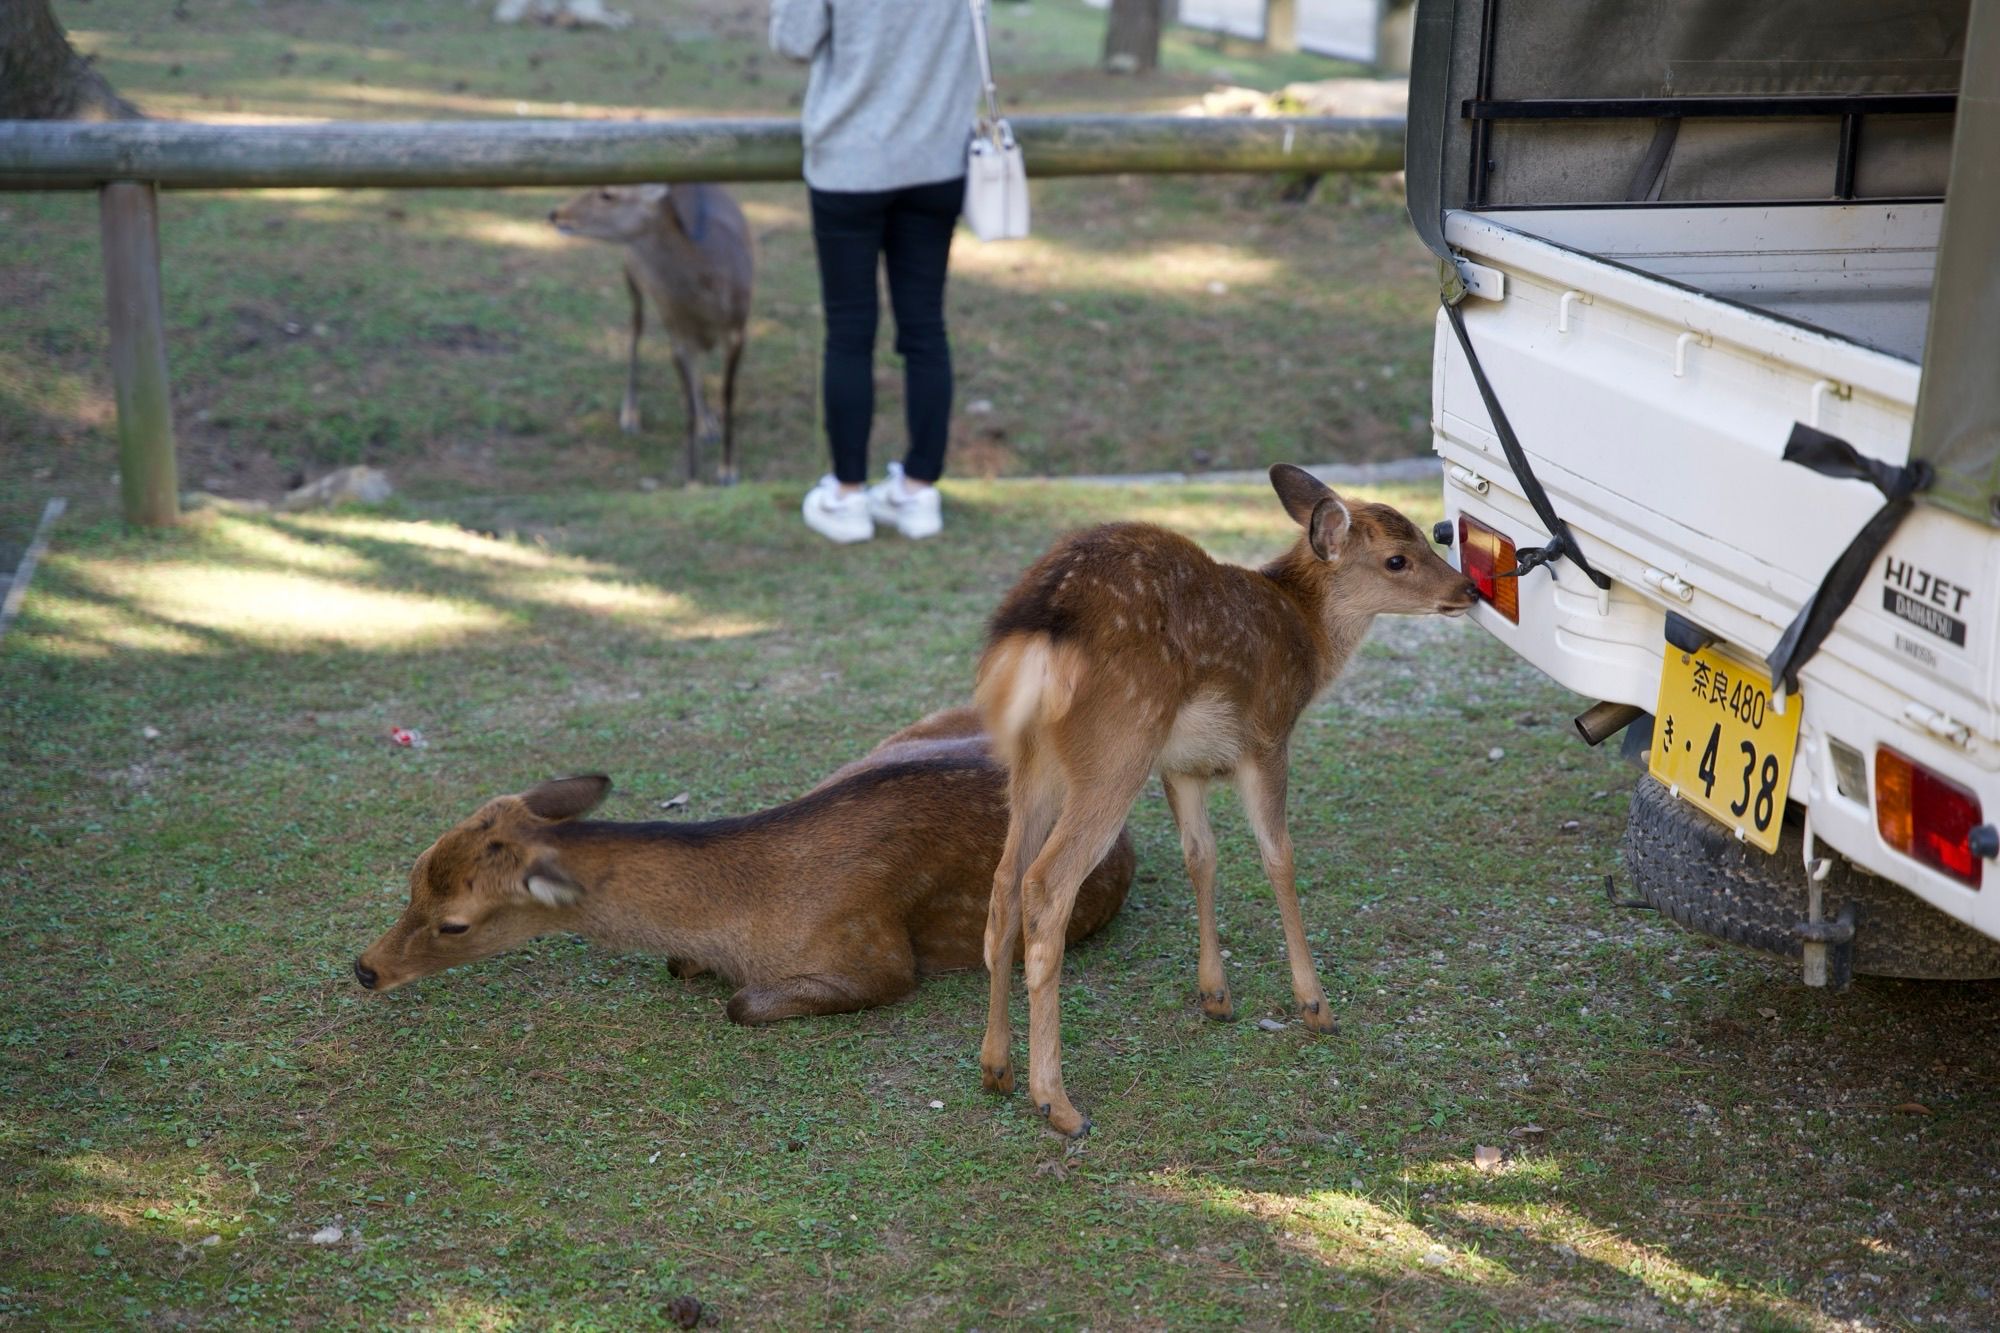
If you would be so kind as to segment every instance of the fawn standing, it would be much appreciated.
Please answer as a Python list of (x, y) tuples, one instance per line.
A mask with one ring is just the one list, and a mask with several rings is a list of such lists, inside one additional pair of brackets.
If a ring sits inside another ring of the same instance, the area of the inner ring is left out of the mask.
[(718, 426), (702, 392), (699, 355), (723, 347), (720, 483), (728, 485), (738, 480), (734, 448), (734, 397), (737, 368), (744, 348), (753, 282), (753, 256), (747, 222), (736, 202), (720, 185), (698, 184), (603, 187), (585, 191), (550, 213), (550, 222), (561, 232), (626, 245), (625, 277), (632, 305), (627, 385), (619, 416), (621, 429), (630, 434), (640, 429), (637, 386), (639, 348), (644, 326), (644, 297), (650, 297), (668, 336), (687, 406), (686, 480), (696, 479), (699, 445), (715, 438)]
[(1013, 958), (1023, 929), (1030, 1019), (1029, 1085), (1033, 1103), (1054, 1131), (1075, 1137), (1090, 1127), (1066, 1097), (1060, 1071), (1059, 984), (1066, 928), (1083, 877), (1111, 845), (1151, 771), (1160, 772), (1195, 890), (1200, 932), (1199, 983), (1203, 1010), (1216, 1019), (1232, 1016), (1214, 917), (1215, 845), (1205, 806), (1210, 782), (1230, 777), (1238, 789), (1281, 911), (1295, 999), (1309, 1029), (1331, 1032), (1334, 1022), (1311, 959), (1298, 906), (1285, 813), (1289, 738), (1303, 709), (1336, 678), (1378, 614), (1461, 614), (1474, 603), (1474, 585), (1439, 556), (1412, 522), (1387, 504), (1347, 503), (1303, 469), (1281, 463), (1270, 470), (1277, 496), (1304, 531), (1292, 549), (1260, 570), (1219, 564), (1188, 539), (1154, 526), (1118, 523), (1070, 536), (1029, 569), (996, 610), (978, 672), (977, 705), (1009, 776), (1010, 823), (993, 887), (984, 947), (992, 982), (981, 1068), (988, 1090), (1011, 1092), (1009, 993)]
[[(703, 822), (617, 823), (578, 820), (603, 799), (611, 784), (603, 777), (568, 777), (488, 802), (422, 853), (410, 875), (410, 903), (400, 920), (355, 961), (355, 976), (366, 989), (385, 991), (451, 966), (488, 957), (542, 935), (574, 932), (610, 947), (664, 953), (679, 977), (712, 970), (742, 984), (726, 1011), (739, 1024), (848, 1011), (892, 1002), (912, 989), (919, 974), (979, 966), (990, 890), (1007, 823), (1005, 779), (970, 708), (935, 714), (894, 735), (799, 799), (748, 817)], [(1129, 838), (1119, 836), (1083, 885), (1069, 938), (1081, 939), (1109, 921), (1122, 905), (1135, 865)]]

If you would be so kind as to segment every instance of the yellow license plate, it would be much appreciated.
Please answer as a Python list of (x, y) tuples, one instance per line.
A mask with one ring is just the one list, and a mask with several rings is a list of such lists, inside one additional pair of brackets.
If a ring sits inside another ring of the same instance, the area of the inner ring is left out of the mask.
[(1689, 654), (1668, 644), (1656, 708), (1650, 774), (1746, 840), (1768, 852), (1774, 852), (1782, 825), (1801, 716), (1800, 695), (1791, 693), (1781, 715), (1772, 706), (1771, 680), (1765, 673), (1709, 647)]

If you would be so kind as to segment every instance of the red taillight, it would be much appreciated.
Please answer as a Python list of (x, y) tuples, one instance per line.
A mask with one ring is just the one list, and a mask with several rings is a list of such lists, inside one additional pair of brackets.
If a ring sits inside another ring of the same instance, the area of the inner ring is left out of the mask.
[(1509, 621), (1519, 624), (1518, 578), (1508, 577), (1516, 568), (1516, 548), (1513, 541), (1469, 516), (1461, 514), (1458, 523), (1458, 547), (1461, 572), (1474, 582), (1480, 598), (1490, 604)]
[(1976, 888), (1981, 886), (1983, 862), (1971, 849), (1968, 835), (1981, 821), (1981, 805), (1975, 793), (1934, 773), (1884, 746), (1876, 752), (1875, 793), (1879, 833), (1889, 846)]

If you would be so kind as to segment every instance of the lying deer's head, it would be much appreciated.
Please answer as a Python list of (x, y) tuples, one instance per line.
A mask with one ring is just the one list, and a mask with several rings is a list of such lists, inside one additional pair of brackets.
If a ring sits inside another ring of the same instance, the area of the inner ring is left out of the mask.
[(1280, 463), (1269, 469), (1273, 486), (1289, 514), (1306, 530), (1299, 553), (1308, 552), (1323, 573), (1327, 606), (1342, 616), (1390, 614), (1464, 614), (1476, 600), (1476, 584), (1438, 555), (1430, 542), (1411, 520), (1389, 505), (1373, 502), (1347, 502), (1301, 467)]
[(449, 967), (489, 957), (539, 936), (565, 930), (567, 911), (580, 893), (545, 834), (551, 825), (585, 814), (602, 801), (612, 785), (606, 776), (581, 776), (545, 782), (521, 794), (494, 799), (447, 832), (419, 856), (410, 874), (410, 903), (397, 923), (356, 960), (353, 971), (363, 988), (384, 992)]
[(659, 237), (664, 229), (685, 230), (680, 197), (666, 184), (635, 185), (598, 187), (584, 191), (549, 213), (549, 220), (559, 232), (603, 241), (627, 243), (647, 237)]

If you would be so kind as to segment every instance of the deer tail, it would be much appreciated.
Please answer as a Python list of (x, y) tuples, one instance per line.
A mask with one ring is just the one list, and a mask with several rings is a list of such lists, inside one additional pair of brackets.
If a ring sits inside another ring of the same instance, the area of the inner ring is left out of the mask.
[(1057, 643), (1045, 633), (1005, 635), (989, 645), (980, 662), (974, 701), (986, 728), (996, 758), (1011, 768), (1033, 750), (1038, 732), (1062, 720), (1074, 702), (1083, 662), (1075, 648)]

